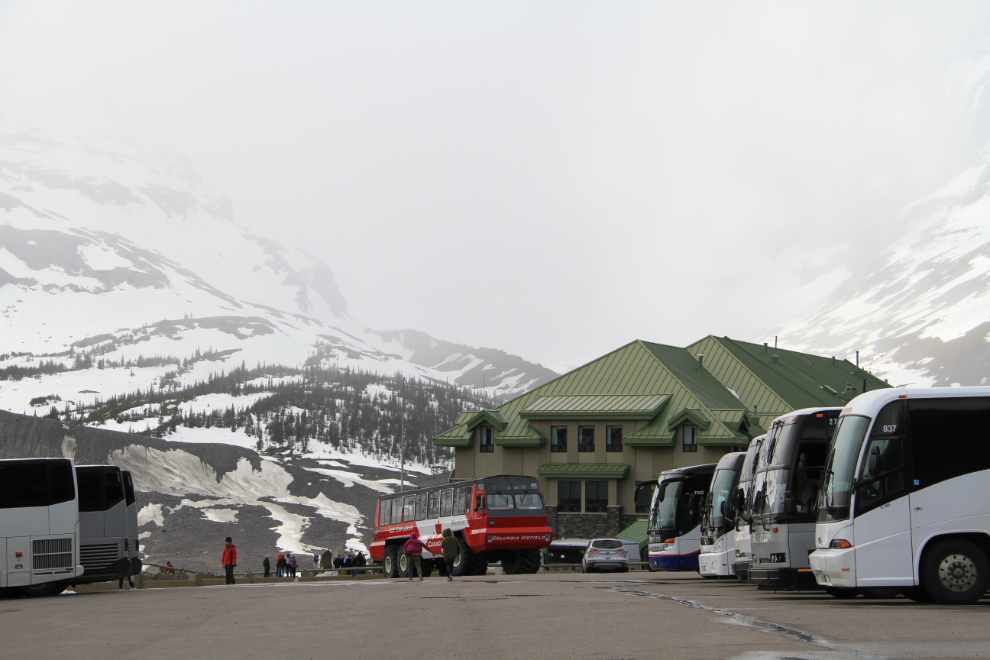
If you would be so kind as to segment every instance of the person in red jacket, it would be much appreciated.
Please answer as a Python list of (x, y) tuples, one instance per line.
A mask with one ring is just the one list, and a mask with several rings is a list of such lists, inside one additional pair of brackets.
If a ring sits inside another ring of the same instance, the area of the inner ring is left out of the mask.
[(419, 539), (417, 532), (412, 532), (409, 539), (404, 546), (404, 554), (407, 556), (409, 569), (409, 581), (412, 581), (414, 575), (418, 574), (420, 581), (423, 581), (423, 576), (421, 560), (422, 551), (428, 547)]
[(225, 539), (225, 548), (222, 557), (222, 563), (224, 567), (226, 576), (226, 584), (230, 585), (235, 583), (233, 572), (234, 568), (236, 565), (236, 547), (233, 545), (231, 536)]

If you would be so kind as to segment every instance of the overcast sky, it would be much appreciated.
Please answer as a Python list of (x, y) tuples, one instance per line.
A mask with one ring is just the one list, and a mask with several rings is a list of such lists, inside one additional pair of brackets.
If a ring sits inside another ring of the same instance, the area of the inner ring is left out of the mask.
[(986, 107), (972, 85), (990, 43), (988, 2), (872, 3), (398, 2), (194, 2), (50, 3), (0, 0), (0, 109), (51, 124), (110, 126), (144, 150), (186, 154), (211, 188), (232, 198), (239, 225), (306, 251), (332, 266), (354, 317), (378, 329), (415, 328), (444, 339), (505, 349), (556, 368), (580, 364), (635, 338), (682, 345), (710, 333), (764, 342), (763, 330), (807, 311), (890, 238), (897, 210), (978, 162), (990, 136)]

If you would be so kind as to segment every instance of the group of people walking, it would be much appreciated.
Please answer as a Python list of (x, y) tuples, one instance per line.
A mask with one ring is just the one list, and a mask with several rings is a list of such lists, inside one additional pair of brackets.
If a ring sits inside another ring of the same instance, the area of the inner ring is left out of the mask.
[[(279, 553), (276, 560), (276, 577), (288, 577), (295, 578), (297, 575), (298, 562), (296, 556), (290, 553)], [(266, 578), (270, 576), (271, 567), (270, 558), (266, 555), (263, 562), (264, 576)]]
[[(403, 552), (408, 560), (408, 582), (418, 575), (420, 581), (423, 581), (422, 558), (422, 552), (428, 548), (418, 537), (418, 532), (412, 532), (408, 541), (403, 545)], [(442, 531), (442, 553), (448, 581), (452, 581), (454, 565), (459, 555), (459, 543), (448, 527)]]

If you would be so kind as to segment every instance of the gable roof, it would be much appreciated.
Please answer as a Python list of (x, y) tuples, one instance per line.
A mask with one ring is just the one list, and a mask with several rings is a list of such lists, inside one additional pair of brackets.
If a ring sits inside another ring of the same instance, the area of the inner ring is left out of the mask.
[[(730, 338), (709, 336), (690, 346), (688, 350), (698, 350), (707, 343), (710, 348), (712, 342), (721, 348), (749, 373), (749, 377), (758, 381), (783, 401), (790, 410), (810, 407), (843, 405), (848, 399), (839, 397), (850, 384), (860, 393), (865, 380), (868, 390), (888, 388), (888, 384), (846, 360), (842, 360), (734, 340)], [(729, 366), (710, 363), (710, 369), (717, 373), (726, 371)], [(728, 380), (726, 376), (720, 374), (722, 381)], [(775, 353), (778, 359), (774, 362)]]
[(652, 419), (670, 399), (670, 394), (573, 394), (571, 395), (552, 395), (538, 397), (518, 413), (525, 419), (560, 419), (593, 417), (597, 419)]

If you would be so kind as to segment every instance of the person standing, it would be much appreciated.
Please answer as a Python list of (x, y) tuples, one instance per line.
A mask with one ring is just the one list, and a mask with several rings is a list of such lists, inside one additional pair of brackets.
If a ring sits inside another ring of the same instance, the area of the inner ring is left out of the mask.
[(229, 585), (235, 584), (234, 575), (233, 571), (236, 566), (236, 548), (232, 542), (232, 537), (226, 537), (225, 542), (225, 548), (222, 557), (222, 563), (224, 567), (226, 576), (226, 584)]
[(271, 566), (269, 556), (266, 555), (263, 562), (264, 578), (268, 578), (270, 574), (270, 570)]
[(452, 581), (454, 564), (459, 554), (459, 545), (457, 539), (453, 535), (450, 528), (445, 528), (442, 533), (442, 553), (445, 564), (448, 581)]
[(408, 581), (413, 581), (413, 577), (418, 574), (420, 581), (423, 581), (422, 564), (422, 551), (427, 548), (423, 542), (419, 540), (417, 532), (412, 532), (409, 539), (405, 544), (403, 550), (408, 559), (409, 573), (409, 577)]
[(277, 572), (277, 577), (281, 578), (285, 576), (286, 568), (286, 564), (285, 557), (283, 553), (279, 553), (276, 564)]
[(297, 574), (297, 560), (295, 554), (290, 554), (289, 564), (290, 566), (290, 574), (292, 578), (296, 578)]
[[(355, 558), (354, 563), (355, 567), (366, 567), (366, 558), (362, 551), (359, 550)], [(359, 574), (365, 574), (365, 571), (358, 571)]]

